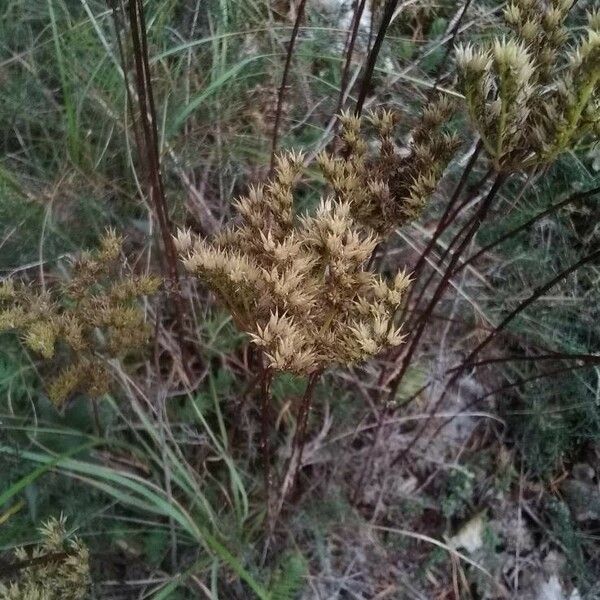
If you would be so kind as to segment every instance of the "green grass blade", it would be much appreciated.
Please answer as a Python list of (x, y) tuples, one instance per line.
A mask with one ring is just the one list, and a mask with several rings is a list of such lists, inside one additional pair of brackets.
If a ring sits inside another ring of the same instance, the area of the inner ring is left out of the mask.
[(51, 25), (51, 28), (59, 75), (61, 82), (62, 96), (65, 113), (67, 144), (70, 156), (74, 163), (79, 164), (81, 157), (81, 150), (80, 139), (78, 133), (78, 129), (76, 107), (72, 94), (72, 89), (68, 79), (64, 54), (62, 49), (56, 16), (54, 9), (54, 0), (48, 0), (48, 7)]
[[(88, 449), (94, 446), (96, 442), (90, 442), (73, 449), (70, 451), (60, 455), (46, 463), (35, 469), (30, 473), (22, 478), (10, 487), (10, 488), (0, 495), (0, 506), (4, 505), (9, 500), (26, 487), (32, 483), (45, 473), (51, 470), (64, 460), (80, 452)], [(0, 452), (5, 450), (0, 448)]]
[[(163, 490), (139, 476), (129, 473), (120, 473), (106, 467), (61, 456), (55, 457), (29, 451), (18, 451), (9, 447), (0, 447), (0, 454), (7, 454), (40, 463), (48, 469), (56, 467), (64, 471), (84, 475), (89, 482), (120, 501), (171, 518), (200, 543), (222, 559), (254, 592), (260, 600), (269, 600), (269, 594), (243, 566), (239, 560), (222, 544), (199, 524), (195, 523), (193, 519), (177, 501), (169, 500)], [(124, 492), (123, 487), (130, 493)]]
[(234, 79), (245, 67), (253, 62), (274, 56), (273, 54), (260, 55), (247, 57), (224, 72), (197, 95), (181, 110), (174, 116), (169, 132), (171, 135), (177, 131), (191, 114), (200, 107), (203, 102), (212, 95), (218, 92), (225, 84)]

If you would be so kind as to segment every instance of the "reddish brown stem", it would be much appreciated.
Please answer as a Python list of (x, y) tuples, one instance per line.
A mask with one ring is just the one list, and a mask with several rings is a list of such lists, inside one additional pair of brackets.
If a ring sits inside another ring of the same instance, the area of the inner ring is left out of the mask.
[(273, 375), (271, 370), (267, 368), (263, 368), (263, 373), (261, 383), (261, 435), (260, 446), (262, 455), (263, 465), (264, 483), (267, 511), (270, 521), (271, 507), (271, 458), (269, 416), (270, 404), (270, 389)]
[(467, 266), (492, 249), (526, 229), (536, 222), (570, 204), (580, 202), (600, 193), (600, 186), (586, 191), (577, 193), (567, 198), (552, 205), (547, 209), (537, 214), (522, 224), (510, 230), (489, 244), (485, 246), (459, 265), (454, 271), (453, 276), (455, 276), (463, 270)]
[(380, 434), (382, 428), (385, 420), (385, 408), (378, 410), (377, 418), (377, 422), (366, 460), (365, 460), (358, 479), (355, 486), (350, 500), (351, 504), (356, 504), (360, 492), (363, 488), (364, 482), (367, 474), (371, 469), (377, 447)]
[[(491, 171), (488, 171), (479, 181), (467, 197), (441, 224), (440, 230), (436, 240), (441, 236), (462, 210), (474, 197), (489, 178)], [(448, 255), (454, 248), (465, 232), (472, 224), (474, 217), (470, 217), (463, 225), (453, 237), (437, 259), (438, 266), (441, 266)], [(437, 272), (435, 269), (432, 269), (425, 281), (421, 286), (417, 297), (414, 302), (414, 306), (418, 306), (427, 291)], [(407, 304), (405, 302), (401, 322), (403, 322), (407, 308)], [(413, 276), (416, 281), (418, 276)]]
[(451, 37), (446, 46), (445, 53), (436, 69), (437, 73), (436, 79), (430, 95), (435, 93), (443, 77), (443, 72), (451, 51), (453, 47), (461, 24), (472, 1), (473, 0), (466, 0), (463, 6), (461, 13), (451, 31)]
[(600, 356), (591, 354), (581, 354), (561, 353), (557, 352), (543, 355), (523, 355), (495, 357), (469, 363), (465, 362), (456, 367), (451, 368), (446, 372), (450, 373), (461, 370), (473, 369), (492, 364), (496, 364), (506, 362), (531, 362), (553, 360), (576, 360), (585, 362), (587, 364), (600, 364)]
[(364, 74), (361, 83), (354, 112), (357, 116), (361, 115), (372, 78), (379, 53), (381, 49), (387, 30), (389, 26), (395, 10), (398, 4), (398, 0), (387, 0), (383, 10), (382, 18), (378, 32), (373, 46), (368, 55)]
[[(442, 234), (450, 223), (448, 217), (460, 197), (464, 188), (480, 154), (484, 146), (480, 139), (476, 145), (447, 205), (445, 210), (440, 219), (432, 237), (420, 255), (414, 268), (412, 274), (415, 282), (418, 280), (425, 263), (426, 259)], [(403, 322), (415, 287), (411, 286), (404, 302), (404, 309), (401, 318), (401, 322)]]
[[(519, 381), (497, 387), (483, 395), (476, 398), (471, 401), (464, 407), (464, 411), (469, 411), (478, 405), (484, 400), (496, 394), (501, 393), (537, 380), (590, 367), (594, 364), (592, 362), (581, 365), (563, 367), (521, 379)], [(431, 439), (435, 439), (446, 426), (454, 420), (455, 416), (451, 416), (441, 422), (431, 435)]]
[(339, 113), (343, 107), (349, 76), (350, 68), (362, 15), (366, 4), (366, 0), (358, 0), (353, 17), (350, 37), (346, 46), (344, 67), (342, 73), (340, 87), (340, 92), (336, 109), (334, 114), (339, 114)]
[(499, 172), (492, 187), (480, 205), (477, 211), (470, 221), (470, 225), (458, 247), (454, 253), (437, 288), (425, 310), (418, 320), (416, 329), (405, 354), (398, 374), (393, 381), (389, 394), (390, 401), (394, 396), (408, 368), (429, 320), (429, 316), (443, 295), (450, 283), (453, 270), (462, 253), (471, 241), (479, 228), (481, 222), (486, 216), (497, 193), (507, 178), (507, 174)]
[(318, 371), (310, 375), (302, 400), (300, 404), (297, 419), (297, 425), (292, 446), (292, 458), (296, 452), (298, 456), (292, 483), (292, 487), (297, 480), (301, 467), (303, 454), (306, 441), (306, 433), (308, 421), (314, 389), (321, 373)]
[(139, 151), (145, 153), (148, 194), (156, 215), (162, 240), (166, 266), (166, 278), (175, 310), (174, 314), (176, 330), (184, 368), (189, 366), (186, 356), (185, 327), (185, 311), (181, 291), (177, 263), (177, 254), (174, 242), (162, 177), (160, 164), (156, 113), (148, 57), (147, 35), (143, 2), (139, 0), (130, 0), (129, 11), (136, 81), (141, 127), (145, 145)]
[(291, 63), (296, 41), (298, 34), (301, 21), (305, 10), (306, 0), (300, 0), (297, 10), (297, 13), (287, 51), (283, 74), (279, 89), (275, 119), (272, 136), (272, 141), (270, 165), (270, 172), (273, 172), (275, 165), (275, 159), (278, 146), (279, 132), (285, 94)]

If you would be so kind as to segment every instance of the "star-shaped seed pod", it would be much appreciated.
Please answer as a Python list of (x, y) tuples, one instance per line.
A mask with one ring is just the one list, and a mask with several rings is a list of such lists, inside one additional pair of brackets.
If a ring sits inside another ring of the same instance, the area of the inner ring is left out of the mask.
[(251, 188), (248, 195), (236, 202), (240, 219), (210, 240), (199, 239), (187, 231), (179, 231), (176, 243), (186, 269), (207, 284), (230, 311), (236, 323), (264, 353), (269, 367), (274, 370), (310, 374), (336, 363), (346, 365), (364, 360), (388, 346), (401, 344), (403, 337), (392, 319), (410, 278), (401, 272), (390, 282), (371, 272), (366, 266), (380, 238), (372, 229), (363, 227), (355, 218), (352, 197), (323, 197), (315, 212), (298, 217), (293, 214), (294, 185), (303, 171), (303, 156), (292, 152), (278, 158), (274, 177), (265, 185)]
[(588, 13), (587, 26), (582, 36), (568, 44), (569, 33), (564, 23), (572, 3), (566, 0), (555, 0), (545, 3), (534, 0), (516, 0), (507, 5), (503, 15), (510, 30), (507, 36), (494, 39), (490, 45), (477, 48), (469, 44), (457, 47), (457, 62), (460, 89), (464, 95), (471, 122), (478, 132), (495, 169), (507, 172), (550, 164), (562, 153), (572, 148), (587, 134), (600, 129), (600, 18), (597, 12)]

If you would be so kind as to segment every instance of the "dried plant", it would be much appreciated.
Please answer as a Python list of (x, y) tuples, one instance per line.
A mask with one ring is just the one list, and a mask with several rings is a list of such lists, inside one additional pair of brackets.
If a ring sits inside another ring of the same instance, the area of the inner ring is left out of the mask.
[(400, 117), (397, 113), (385, 110), (368, 114), (366, 120), (376, 129), (377, 139), (375, 144), (370, 144), (362, 129), (363, 119), (346, 112), (340, 116), (342, 126), (341, 137), (345, 146), (339, 156), (323, 153), (318, 156), (319, 166), (332, 188), (336, 200), (350, 203), (352, 217), (364, 227), (372, 229), (380, 236), (385, 236), (393, 229), (417, 218), (436, 187), (448, 163), (458, 147), (458, 138), (453, 134), (443, 131), (443, 127), (453, 114), (453, 103), (444, 97), (440, 97), (425, 106), (419, 125), (411, 132), (411, 140), (407, 148), (399, 150), (395, 142), (395, 129)]
[(122, 359), (146, 344), (150, 331), (137, 300), (139, 296), (155, 294), (162, 280), (153, 276), (123, 275), (120, 261), (123, 239), (113, 231), (109, 231), (102, 237), (100, 249), (92, 253), (87, 252), (74, 261), (72, 277), (69, 282), (45, 289), (41, 289), (8, 279), (0, 283), (0, 331), (18, 330), (26, 347), (52, 363), (59, 372), (48, 384), (48, 395), (56, 406), (61, 406), (70, 395), (77, 391), (84, 391), (92, 397), (98, 397), (108, 391), (110, 378), (106, 368), (106, 359), (115, 358)]
[(494, 40), (489, 47), (474, 48), (471, 44), (457, 48), (459, 84), (465, 96), (470, 117), (497, 171), (508, 171), (548, 164), (589, 132), (598, 133), (600, 126), (600, 17), (598, 12), (589, 13), (584, 35), (574, 42), (569, 50), (564, 51), (569, 37), (565, 22), (572, 0), (554, 0), (548, 4), (535, 0), (516, 0), (505, 7), (504, 18), (510, 29), (508, 35)]
[(89, 570), (89, 554), (87, 548), (79, 538), (68, 539), (65, 526), (66, 520), (62, 517), (58, 519), (52, 518), (40, 528), (41, 543), (29, 551), (24, 548), (17, 548), (14, 553), (16, 562), (8, 567), (17, 577), (7, 585), (0, 582), (0, 600), (81, 600), (87, 596), (90, 581)]
[(379, 239), (376, 234), (361, 227), (352, 216), (352, 197), (341, 198), (329, 197), (322, 199), (316, 213), (295, 218), (294, 212), (294, 186), (303, 169), (302, 155), (292, 153), (278, 158), (274, 177), (267, 184), (251, 188), (248, 195), (235, 203), (242, 220), (230, 226), (210, 241), (194, 238), (189, 231), (180, 231), (176, 242), (186, 269), (204, 280), (228, 308), (237, 323), (265, 353), (270, 369), (305, 374), (317, 372), (334, 363), (349, 364), (366, 359), (387, 346), (400, 344), (403, 337), (391, 320), (410, 279), (401, 272), (389, 283), (365, 267)]

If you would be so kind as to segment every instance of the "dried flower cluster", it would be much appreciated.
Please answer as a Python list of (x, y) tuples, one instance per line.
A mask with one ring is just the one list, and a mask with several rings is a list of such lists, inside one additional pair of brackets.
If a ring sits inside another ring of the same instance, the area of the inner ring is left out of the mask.
[(137, 302), (138, 296), (154, 294), (160, 285), (160, 279), (153, 276), (121, 276), (119, 259), (121, 254), (123, 240), (110, 230), (102, 237), (100, 249), (93, 253), (85, 253), (73, 263), (72, 278), (67, 284), (54, 286), (44, 291), (10, 280), (0, 282), (0, 331), (16, 330), (21, 334), (24, 344), (31, 350), (52, 363), (53, 368), (60, 371), (51, 381), (48, 390), (50, 399), (59, 407), (74, 391), (84, 391), (94, 398), (108, 392), (109, 378), (105, 364), (106, 358), (122, 358), (146, 344), (150, 332), (143, 313)]
[(469, 114), (497, 170), (509, 170), (551, 163), (559, 154), (570, 148), (583, 136), (590, 132), (600, 133), (600, 16), (598, 12), (589, 13), (585, 33), (565, 52), (569, 36), (565, 23), (572, 0), (556, 0), (546, 3), (539, 0), (515, 0), (507, 5), (503, 16), (511, 30), (508, 36), (494, 40), (490, 47), (478, 48), (469, 45), (458, 47), (457, 54), (460, 87), (465, 96)]
[(385, 346), (401, 344), (402, 336), (393, 323), (393, 314), (410, 279), (401, 272), (389, 283), (365, 267), (379, 240), (375, 232), (361, 227), (353, 216), (354, 209), (350, 195), (324, 198), (313, 215), (294, 216), (294, 186), (303, 169), (302, 155), (292, 153), (278, 158), (275, 176), (267, 184), (253, 188), (235, 204), (241, 216), (241, 223), (231, 225), (209, 242), (195, 237), (188, 231), (180, 231), (176, 241), (186, 269), (204, 280), (228, 308), (237, 323), (265, 353), (271, 368), (304, 374), (318, 371), (333, 363), (350, 364), (376, 354)]
[(377, 144), (369, 144), (362, 130), (363, 119), (344, 112), (340, 117), (342, 126), (341, 137), (345, 146), (340, 154), (334, 156), (323, 152), (318, 158), (319, 166), (331, 186), (336, 200), (349, 203), (352, 217), (360, 224), (375, 231), (380, 235), (386, 235), (394, 228), (417, 218), (436, 187), (448, 163), (458, 147), (458, 140), (456, 136), (443, 131), (444, 126), (453, 114), (453, 104), (447, 99), (442, 97), (425, 106), (420, 123), (412, 132), (409, 146), (401, 151), (397, 149), (394, 136), (399, 117), (397, 113), (386, 110), (369, 114), (365, 120), (375, 128), (377, 136)]
[(89, 587), (89, 556), (87, 547), (77, 538), (67, 539), (65, 520), (62, 516), (59, 520), (52, 517), (40, 530), (43, 541), (30, 552), (23, 548), (17, 548), (14, 553), (16, 562), (20, 565), (31, 562), (31, 566), (26, 566), (16, 572), (15, 580), (7, 585), (0, 583), (0, 600), (81, 600), (86, 597)]

